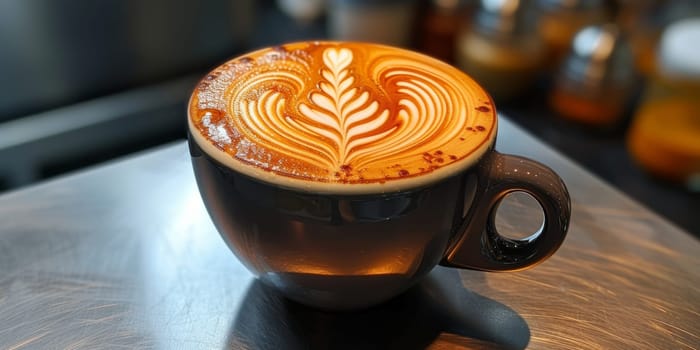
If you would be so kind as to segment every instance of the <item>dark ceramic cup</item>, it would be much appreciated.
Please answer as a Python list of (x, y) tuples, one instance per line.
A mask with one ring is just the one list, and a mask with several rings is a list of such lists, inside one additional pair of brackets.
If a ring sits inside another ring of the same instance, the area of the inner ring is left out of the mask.
[[(329, 309), (349, 309), (366, 307), (383, 302), (401, 293), (438, 265), (487, 271), (511, 271), (523, 269), (543, 261), (554, 253), (565, 239), (570, 215), (570, 200), (563, 181), (549, 168), (531, 160), (495, 152), (492, 145), (476, 163), (457, 175), (426, 185), (396, 192), (355, 195), (322, 194), (284, 187), (242, 174), (218, 162), (204, 151), (190, 134), (189, 141), (191, 157), (197, 182), (206, 207), (218, 231), (239, 260), (265, 283), (275, 287), (291, 299), (311, 306)], [(545, 219), (540, 231), (528, 239), (514, 240), (501, 236), (495, 227), (495, 213), (501, 200), (510, 192), (521, 191), (532, 195), (542, 207)]]
[[(189, 144), (196, 179), (206, 208), (220, 234), (241, 262), (264, 282), (300, 303), (327, 309), (354, 309), (382, 303), (409, 288), (439, 264), (486, 271), (514, 271), (537, 264), (552, 255), (565, 239), (570, 215), (570, 201), (565, 185), (552, 170), (531, 160), (500, 154), (494, 150), (498, 122), (491, 98), (474, 80), (455, 68), (427, 56), (402, 49), (367, 43), (339, 42), (300, 42), (259, 50), (232, 60), (211, 71), (194, 90), (188, 109)], [(499, 233), (494, 220), (501, 199), (513, 191), (527, 192), (539, 202), (545, 218), (540, 231), (525, 239), (510, 239)]]

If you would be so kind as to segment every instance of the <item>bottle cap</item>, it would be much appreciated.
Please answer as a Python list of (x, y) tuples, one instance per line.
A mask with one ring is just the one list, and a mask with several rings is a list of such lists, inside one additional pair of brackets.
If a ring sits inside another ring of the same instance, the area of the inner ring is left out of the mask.
[(694, 18), (677, 21), (668, 26), (666, 30), (664, 31), (660, 40), (658, 56), (658, 68), (661, 74), (671, 77), (675, 77), (696, 79), (700, 79), (700, 37), (700, 18)]
[(497, 37), (504, 37), (510, 38), (522, 35), (531, 35), (536, 31), (535, 22), (533, 15), (532, 8), (525, 6), (527, 2), (519, 0), (482, 0), (475, 19), (476, 30), (486, 35)]

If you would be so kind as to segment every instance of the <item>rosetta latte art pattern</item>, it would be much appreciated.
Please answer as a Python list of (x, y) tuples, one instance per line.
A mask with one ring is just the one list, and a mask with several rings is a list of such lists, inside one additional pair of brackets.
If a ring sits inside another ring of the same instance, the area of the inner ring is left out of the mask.
[(474, 94), (470, 91), (475, 85), (470, 79), (447, 65), (407, 51), (365, 44), (324, 43), (303, 48), (270, 49), (227, 63), (203, 81), (191, 105), (190, 115), (200, 131), (219, 148), (245, 163), (284, 175), (323, 181), (365, 182), (380, 181), (425, 173), (459, 160), (484, 141), (495, 123), (490, 100), (484, 93)]
[[(268, 147), (321, 167), (331, 169), (339, 169), (344, 165), (348, 165), (374, 141), (387, 137), (397, 126), (392, 126), (386, 130), (377, 132), (387, 123), (389, 115), (388, 110), (379, 111), (379, 102), (371, 101), (368, 92), (359, 93), (358, 88), (353, 86), (355, 79), (349, 74), (348, 67), (353, 60), (352, 52), (345, 48), (341, 49), (329, 48), (324, 51), (323, 60), (325, 67), (321, 72), (323, 79), (319, 84), (320, 91), (310, 94), (310, 103), (300, 103), (298, 109), (299, 117), (285, 113), (287, 100), (282, 93), (268, 90), (258, 99), (240, 102), (240, 109), (245, 111), (239, 119), (255, 134), (255, 138)], [(264, 76), (277, 80), (283, 77), (292, 80), (298, 84), (302, 83), (298, 77), (285, 75), (278, 72), (269, 72)]]

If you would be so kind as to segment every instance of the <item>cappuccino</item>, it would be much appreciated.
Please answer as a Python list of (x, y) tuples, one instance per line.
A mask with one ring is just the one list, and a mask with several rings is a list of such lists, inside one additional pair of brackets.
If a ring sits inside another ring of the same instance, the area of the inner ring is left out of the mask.
[[(193, 91), (188, 110), (189, 147), (194, 173), (202, 198), (214, 225), (235, 255), (262, 281), (292, 299), (311, 306), (332, 309), (362, 308), (385, 301), (409, 288), (438, 265), (490, 271), (516, 271), (547, 259), (559, 247), (567, 232), (571, 204), (562, 180), (550, 169), (534, 161), (497, 152), (493, 147), (497, 128), (496, 115), (490, 97), (471, 78), (444, 63), (411, 51), (372, 44), (309, 41), (260, 50), (227, 62), (207, 75)], [(524, 191), (539, 201), (546, 221), (538, 234), (525, 240), (514, 240), (499, 234), (494, 215), (503, 197), (514, 191)]]
[(215, 69), (202, 80), (194, 91), (189, 104), (189, 131), (202, 149), (221, 163), (247, 175), (282, 185), (325, 192), (372, 192), (383, 186), (394, 190), (444, 178), (469, 167), (489, 149), (495, 137), (496, 115), (491, 99), (485, 91), (469, 77), (455, 68), (430, 57), (397, 48), (365, 43), (305, 42), (263, 49), (229, 61)]

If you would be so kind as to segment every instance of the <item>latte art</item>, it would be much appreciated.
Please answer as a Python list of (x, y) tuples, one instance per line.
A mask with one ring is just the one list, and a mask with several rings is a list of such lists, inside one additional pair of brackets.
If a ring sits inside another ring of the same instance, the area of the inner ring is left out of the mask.
[(236, 168), (252, 167), (281, 176), (316, 182), (359, 183), (381, 183), (434, 172), (483, 153), (493, 140), (496, 120), (490, 98), (473, 80), (449, 65), (410, 51), (369, 44), (322, 42), (290, 44), (283, 47), (264, 49), (230, 61), (215, 70), (203, 80), (195, 91), (190, 102), (190, 131), (199, 143), (209, 147), (217, 159)]

